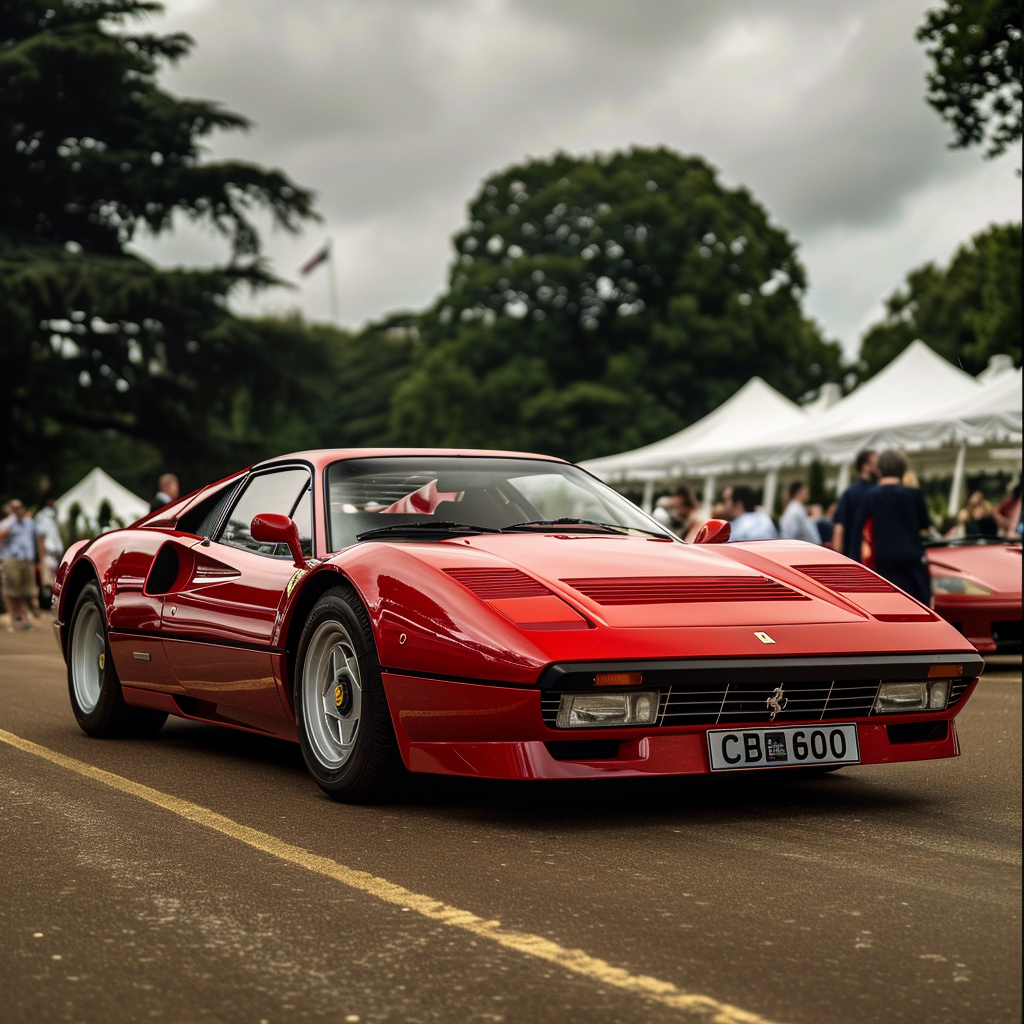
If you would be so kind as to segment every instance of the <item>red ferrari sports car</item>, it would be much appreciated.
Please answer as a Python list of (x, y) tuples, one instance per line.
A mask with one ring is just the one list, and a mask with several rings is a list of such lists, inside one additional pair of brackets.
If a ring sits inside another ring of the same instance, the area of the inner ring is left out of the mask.
[(71, 705), (82, 729), (94, 736), (153, 734), (169, 714), (295, 740), (315, 781), (333, 797), (369, 799), (405, 767), (411, 771), (509, 779), (668, 775), (746, 770), (831, 771), (844, 765), (950, 757), (959, 753), (954, 721), (984, 668), (978, 653), (953, 626), (864, 567), (821, 547), (790, 541), (725, 544), (729, 525), (713, 520), (694, 544), (683, 544), (627, 500), (576, 466), (545, 456), (485, 451), (381, 450), (310, 451), (268, 461), (171, 503), (132, 526), (71, 547), (57, 573), (58, 640), (67, 663)]
[(1022, 573), (1020, 541), (983, 537), (969, 537), (930, 543), (926, 553), (930, 573), (934, 609), (945, 619), (950, 622), (981, 652), (1020, 651), (1022, 643)]

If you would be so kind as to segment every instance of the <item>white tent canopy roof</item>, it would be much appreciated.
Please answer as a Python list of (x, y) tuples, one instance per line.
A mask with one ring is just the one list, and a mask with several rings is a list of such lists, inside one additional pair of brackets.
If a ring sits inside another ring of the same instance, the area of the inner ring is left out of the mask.
[(911, 451), (962, 443), (978, 444), (993, 440), (1020, 440), (1020, 372), (1002, 366), (983, 383), (946, 361), (922, 341), (914, 341), (890, 364), (843, 399), (811, 416), (799, 408), (786, 419), (766, 410), (741, 418), (740, 409), (727, 410), (728, 402), (695, 427), (724, 413), (736, 429), (724, 444), (718, 440), (726, 434), (710, 434), (671, 453), (667, 447), (672, 438), (633, 453), (596, 461), (594, 471), (605, 477), (604, 466), (629, 457), (628, 470), (606, 475), (637, 479), (759, 472), (807, 464), (816, 459), (835, 466), (850, 462), (860, 449), (893, 447)]
[(974, 377), (953, 366), (920, 340), (915, 340), (890, 364), (835, 405), (800, 428), (788, 428), (765, 435), (759, 444), (730, 452), (721, 450), (710, 460), (726, 471), (739, 461), (748, 467), (763, 469), (806, 464), (816, 459), (833, 465), (851, 461), (860, 449), (895, 447), (911, 449), (938, 446), (945, 440), (934, 432), (937, 415), (954, 404), (968, 399), (985, 390)]
[(679, 473), (691, 459), (700, 453), (728, 449), (748, 443), (750, 438), (764, 432), (765, 425), (799, 427), (807, 423), (809, 417), (803, 410), (756, 375), (719, 407), (700, 420), (663, 440), (622, 454), (585, 461), (580, 465), (605, 480), (658, 478)]
[(55, 502), (58, 522), (66, 522), (72, 507), (77, 503), (83, 516), (95, 528), (100, 508), (104, 501), (108, 503), (113, 515), (125, 525), (131, 524), (149, 512), (149, 504), (120, 484), (97, 466)]
[(942, 411), (940, 421), (952, 425), (954, 441), (975, 445), (993, 441), (1008, 441), (1020, 444), (1022, 437), (1022, 370), (1013, 368), (1009, 371), (990, 377), (978, 393), (971, 395)]

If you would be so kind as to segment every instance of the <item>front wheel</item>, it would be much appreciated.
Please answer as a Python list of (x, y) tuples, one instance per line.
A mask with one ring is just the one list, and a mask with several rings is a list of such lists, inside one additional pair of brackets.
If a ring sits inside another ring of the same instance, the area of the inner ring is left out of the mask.
[(140, 738), (154, 735), (163, 725), (167, 717), (166, 713), (150, 709), (133, 707), (125, 702), (110, 652), (105, 623), (104, 607), (98, 585), (90, 582), (83, 589), (76, 603), (71, 620), (67, 650), (68, 685), (72, 708), (79, 725), (88, 735), (101, 738)]
[(375, 645), (367, 612), (351, 587), (340, 587), (327, 591), (311, 611), (302, 632), (296, 657), (294, 702), (299, 740), (305, 764), (320, 788), (332, 798), (353, 801), (370, 801), (383, 795), (402, 773), (402, 765), (390, 718)]

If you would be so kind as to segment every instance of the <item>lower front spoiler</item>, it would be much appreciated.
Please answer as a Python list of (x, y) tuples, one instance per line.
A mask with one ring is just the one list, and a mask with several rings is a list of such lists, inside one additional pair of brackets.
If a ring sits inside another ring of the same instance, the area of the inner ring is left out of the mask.
[[(715, 726), (651, 730), (640, 736), (637, 730), (552, 730), (542, 725), (539, 691), (438, 680), (428, 680), (384, 672), (385, 687), (403, 761), (410, 771), (504, 780), (570, 779), (711, 774), (706, 733)], [(897, 715), (881, 721), (857, 721), (862, 765), (947, 758), (960, 755), (953, 717)], [(889, 726), (936, 725), (942, 738), (892, 742)], [(743, 771), (777, 771), (773, 768), (750, 768)], [(751, 723), (748, 728), (765, 728), (763, 723)]]
[[(621, 742), (616, 756), (591, 760), (556, 760), (544, 741), (468, 742), (410, 742), (403, 746), (403, 756), (409, 771), (511, 780), (567, 779), (710, 774), (706, 735), (701, 732), (679, 735), (652, 735)], [(884, 724), (858, 723), (861, 764), (872, 764), (945, 758), (959, 756), (959, 747), (954, 722), (949, 721), (946, 737), (937, 741), (891, 743)], [(750, 768), (743, 772), (779, 771), (773, 768)]]

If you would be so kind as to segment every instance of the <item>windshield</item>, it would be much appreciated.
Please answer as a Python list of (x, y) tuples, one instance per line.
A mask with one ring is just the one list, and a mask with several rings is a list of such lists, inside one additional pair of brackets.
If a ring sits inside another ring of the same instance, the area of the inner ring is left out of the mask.
[[(331, 550), (338, 550), (355, 542), (360, 534), (402, 524), (458, 524), (488, 532), (526, 524), (542, 524), (521, 529), (557, 532), (572, 526), (544, 525), (551, 520), (585, 520), (577, 529), (595, 529), (586, 523), (605, 524), (620, 530), (671, 537), (659, 524), (618, 493), (574, 466), (539, 460), (490, 457), (402, 456), (348, 460), (332, 464), (327, 470), (327, 494)], [(396, 538), (408, 536), (394, 530)]]

